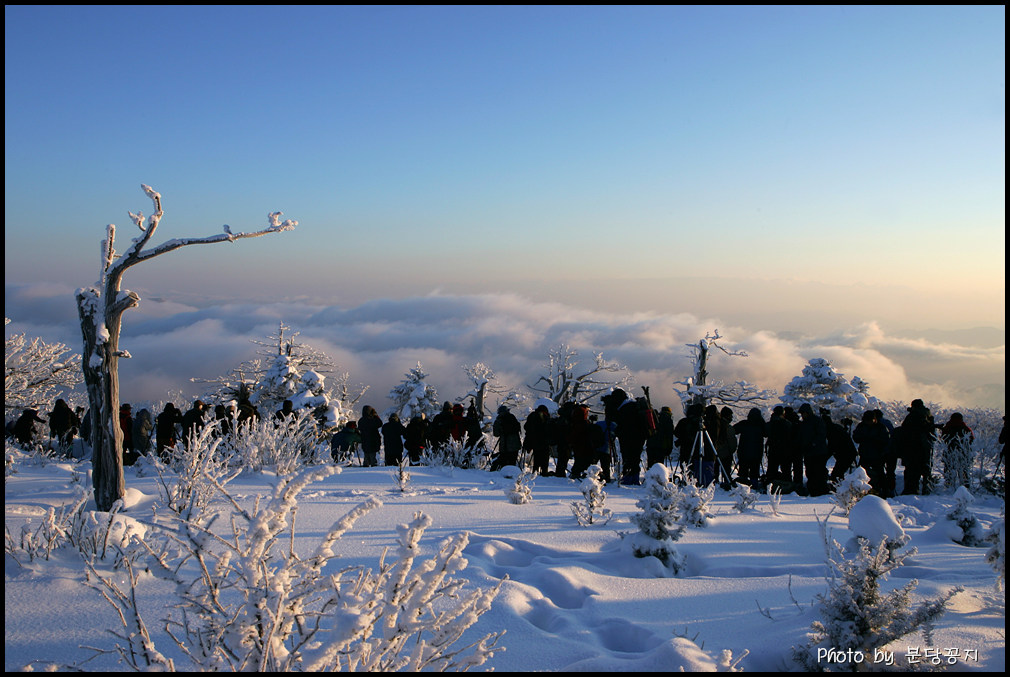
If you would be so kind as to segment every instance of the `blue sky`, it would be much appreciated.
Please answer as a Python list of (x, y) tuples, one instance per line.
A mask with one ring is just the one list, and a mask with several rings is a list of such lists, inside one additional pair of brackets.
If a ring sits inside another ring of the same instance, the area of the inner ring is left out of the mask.
[[(125, 283), (143, 296), (240, 298), (268, 302), (297, 296), (336, 305), (431, 293), (518, 292), (546, 301), (561, 300), (595, 307), (671, 313), (700, 311), (756, 329), (800, 331), (815, 305), (846, 309), (834, 330), (865, 320), (916, 328), (1005, 327), (1005, 11), (1004, 7), (758, 7), (516, 8), (348, 7), (7, 7), (5, 11), (5, 284), (56, 283), (79, 286), (96, 279), (102, 227), (115, 221), (126, 234), (126, 210), (151, 209), (138, 184), (148, 183), (165, 195), (163, 238), (262, 228), (267, 212), (281, 210), (302, 224), (294, 233), (173, 254), (131, 271)], [(752, 302), (750, 316), (766, 313), (774, 327), (734, 317), (747, 292), (773, 281), (793, 285), (788, 293)], [(640, 280), (642, 292), (608, 298), (608, 280)], [(737, 280), (733, 286), (698, 283), (712, 277)]]

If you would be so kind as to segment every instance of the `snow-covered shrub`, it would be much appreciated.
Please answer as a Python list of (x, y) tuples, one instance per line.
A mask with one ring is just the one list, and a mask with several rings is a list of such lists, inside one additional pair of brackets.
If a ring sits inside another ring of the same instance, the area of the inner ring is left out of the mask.
[(524, 470), (515, 477), (514, 485), (504, 491), (510, 502), (510, 503), (519, 505), (524, 504), (529, 504), (532, 500), (532, 484), (533, 474)]
[(602, 472), (600, 465), (593, 465), (587, 469), (585, 478), (581, 483), (580, 488), (585, 500), (581, 502), (575, 501), (570, 504), (573, 512), (580, 526), (588, 526), (601, 520), (605, 524), (612, 516), (612, 511), (605, 507), (606, 496), (600, 476)]
[(163, 464), (153, 455), (149, 456), (142, 467), (153, 466), (156, 474), (159, 491), (166, 507), (174, 513), (184, 518), (198, 513), (208, 506), (211, 498), (216, 492), (215, 484), (225, 485), (238, 474), (240, 470), (230, 469), (228, 455), (221, 453), (222, 438), (216, 435), (213, 426), (207, 425), (187, 443), (179, 442), (171, 454), (171, 468)]
[(501, 633), (491, 633), (467, 647), (455, 647), (456, 640), (488, 609), (500, 586), (463, 593), (463, 582), (450, 577), (467, 566), (462, 552), (469, 540), (465, 533), (445, 540), (432, 558), (415, 567), (420, 539), (431, 520), (418, 512), (410, 524), (399, 526), (399, 545), (394, 563), (380, 561), (378, 571), (355, 566), (333, 572), (329, 564), (337, 541), (361, 516), (382, 505), (371, 498), (337, 521), (312, 553), (300, 557), (290, 546), (298, 495), (310, 483), (339, 471), (335, 466), (322, 466), (280, 479), (272, 497), (246, 512), (222, 490), (222, 494), (235, 510), (227, 537), (211, 536), (210, 527), (217, 516), (206, 512), (190, 517), (190, 526), (160, 551), (151, 546), (149, 538), (137, 542), (149, 552), (147, 565), (154, 574), (174, 583), (178, 601), (169, 608), (164, 627), (183, 655), (173, 661), (157, 650), (138, 609), (136, 569), (129, 567), (129, 588), (124, 591), (117, 579), (89, 570), (99, 580), (94, 584), (118, 610), (124, 626), (116, 651), (132, 669), (270, 671), (372, 671), (465, 669), (483, 664), (495, 651)]
[[(748, 486), (744, 484), (738, 484), (730, 490), (729, 494), (735, 501), (733, 508), (739, 512), (742, 513), (750, 509), (756, 504), (758, 497), (756, 493)], [(771, 489), (769, 484), (769, 491)]]
[(304, 464), (321, 462), (329, 458), (328, 445), (320, 442), (318, 428), (311, 411), (302, 408), (286, 421), (280, 422), (273, 418), (250, 420), (240, 424), (228, 441), (228, 445), (233, 452), (232, 461), (246, 471), (259, 471), (269, 467), (279, 474), (289, 474)]
[(775, 488), (773, 484), (769, 484), (766, 490), (772, 515), (777, 517), (780, 515), (779, 510), (781, 503), (782, 493), (780, 488)]
[(830, 568), (827, 593), (818, 596), (822, 619), (812, 622), (807, 644), (803, 647), (793, 647), (793, 658), (809, 671), (854, 671), (871, 667), (875, 650), (916, 631), (922, 632), (927, 644), (931, 644), (932, 623), (945, 611), (948, 601), (962, 589), (956, 588), (936, 599), (925, 601), (913, 610), (910, 598), (918, 583), (913, 579), (904, 586), (888, 593), (882, 592), (881, 583), (916, 550), (896, 550), (885, 535), (875, 542), (857, 536), (858, 548), (849, 557), (844, 554), (840, 545), (827, 534), (826, 521), (818, 520)]
[(864, 468), (859, 466), (847, 472), (844, 477), (835, 488), (831, 498), (833, 503), (842, 510), (842, 514), (847, 516), (854, 505), (863, 497), (869, 494), (872, 490), (869, 477)]
[(947, 519), (954, 521), (961, 531), (962, 535), (958, 542), (966, 546), (985, 546), (985, 536), (983, 526), (969, 507), (974, 501), (974, 497), (964, 486), (960, 486), (954, 494), (955, 504), (952, 509), (947, 515)]
[(996, 585), (997, 591), (1002, 591), (1005, 580), (1005, 502), (1001, 513), (1001, 518), (992, 525), (990, 532), (986, 537), (986, 541), (992, 544), (986, 554), (986, 562), (990, 564), (995, 572), (997, 577)]
[(708, 523), (714, 516), (710, 509), (710, 504), (714, 496), (715, 484), (710, 485), (706, 488), (700, 488), (694, 484), (689, 484), (681, 488), (679, 495), (678, 509), (681, 515), (681, 523), (689, 526), (706, 527)]
[(437, 448), (427, 447), (422, 452), (421, 461), (422, 465), (450, 470), (454, 468), (469, 468), (472, 464), (473, 452), (461, 442), (451, 438), (446, 442)]
[(676, 574), (683, 568), (685, 560), (679, 553), (674, 544), (683, 534), (686, 528), (678, 522), (680, 497), (678, 488), (670, 481), (669, 472), (664, 464), (655, 464), (647, 472), (645, 478), (644, 496), (635, 503), (642, 511), (631, 516), (631, 522), (639, 527), (639, 532), (625, 535), (633, 553), (637, 557), (653, 556), (660, 560)]

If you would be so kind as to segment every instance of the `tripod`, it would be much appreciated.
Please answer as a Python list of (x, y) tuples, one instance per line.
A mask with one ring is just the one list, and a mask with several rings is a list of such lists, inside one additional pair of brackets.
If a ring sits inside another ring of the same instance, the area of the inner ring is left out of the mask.
[(731, 474), (727, 471), (718, 454), (714, 443), (708, 432), (703, 419), (698, 420), (698, 428), (691, 449), (691, 458), (696, 460), (693, 464), (693, 469), (696, 483), (707, 485), (717, 478), (713, 477), (707, 482), (703, 476), (703, 459), (706, 448), (711, 449), (715, 458), (715, 462), (721, 472), (722, 476), (726, 478), (726, 484), (732, 484)]

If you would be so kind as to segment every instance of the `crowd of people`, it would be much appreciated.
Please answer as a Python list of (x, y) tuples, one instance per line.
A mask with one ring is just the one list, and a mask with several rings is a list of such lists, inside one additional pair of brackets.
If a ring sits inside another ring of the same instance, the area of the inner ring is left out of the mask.
[[(601, 398), (602, 417), (585, 404), (567, 403), (555, 407), (539, 404), (521, 422), (507, 406), (500, 406), (486, 437), (476, 405), (445, 402), (441, 411), (430, 419), (418, 414), (405, 423), (393, 412), (384, 422), (373, 406), (364, 405), (360, 419), (348, 421), (330, 438), (333, 462), (371, 466), (421, 463), (426, 451), (443, 449), (451, 442), (466, 452), (466, 464), (479, 468), (478, 457), (490, 458), (490, 470), (518, 465), (538, 474), (581, 479), (592, 464), (602, 467), (601, 480), (639, 484), (644, 453), (647, 468), (659, 462), (679, 469), (683, 478), (706, 486), (716, 481), (724, 487), (739, 483), (761, 488), (771, 483), (784, 493), (796, 492), (816, 496), (826, 494), (851, 468), (863, 467), (876, 494), (889, 498), (897, 492), (897, 468), (903, 466), (902, 494), (929, 493), (934, 443), (941, 441), (943, 468), (948, 474), (960, 467), (949, 457), (975, 439), (961, 413), (953, 413), (945, 424), (937, 424), (922, 400), (913, 400), (900, 424), (890, 421), (880, 409), (865, 411), (859, 421), (833, 419), (829, 411), (804, 403), (797, 409), (776, 405), (767, 420), (760, 409), (753, 408), (738, 421), (732, 408), (696, 403), (688, 405), (684, 417), (675, 423), (671, 407), (653, 408), (647, 388), (643, 397), (635, 398), (619, 387)], [(166, 461), (179, 442), (186, 443), (210, 424), (213, 434), (227, 435), (238, 424), (261, 416), (248, 401), (210, 407), (197, 398), (185, 413), (169, 402), (157, 416), (145, 408), (134, 414), (130, 404), (122, 404), (118, 415), (123, 437), (124, 466), (153, 451)], [(90, 417), (80, 408), (73, 410), (60, 398), (45, 420), (36, 409), (27, 409), (8, 425), (8, 434), (24, 446), (39, 442), (36, 424), (48, 425), (50, 446), (67, 451), (75, 437), (89, 438)], [(289, 400), (273, 415), (277, 426), (297, 414)], [(959, 486), (968, 482), (967, 476), (945, 477), (948, 485)]]

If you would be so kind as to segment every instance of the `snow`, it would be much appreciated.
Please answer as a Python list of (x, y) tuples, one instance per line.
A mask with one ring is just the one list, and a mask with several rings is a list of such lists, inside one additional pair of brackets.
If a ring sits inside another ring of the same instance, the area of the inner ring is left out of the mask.
[[(621, 535), (639, 531), (631, 519), (647, 488), (607, 484), (606, 507), (614, 512), (611, 521), (579, 527), (569, 505), (583, 499), (578, 482), (556, 477), (536, 477), (529, 504), (511, 504), (505, 493), (516, 484), (508, 473), (412, 466), (409, 487), (402, 492), (386, 467), (366, 468), (354, 466), (309, 485), (299, 496), (294, 548), (310, 556), (336, 520), (373, 496), (383, 504), (364, 515), (332, 548), (337, 555), (332, 570), (358, 564), (377, 569), (383, 549), (397, 550), (398, 525), (410, 523), (419, 510), (433, 522), (420, 541), (421, 557), (430, 557), (445, 538), (468, 531), (467, 567), (455, 576), (484, 589), (503, 583), (497, 598), (462, 639), (505, 630), (501, 651), (479, 668), (500, 671), (611, 671), (714, 670), (729, 650), (745, 671), (799, 670), (790, 650), (805, 645), (812, 621), (819, 619), (815, 598), (826, 591), (825, 548), (816, 519), (826, 516), (829, 535), (852, 531), (868, 538), (905, 533), (919, 552), (888, 579), (889, 590), (919, 579), (913, 602), (937, 596), (959, 585), (964, 587), (937, 624), (934, 639), (942, 662), (950, 662), (957, 649), (956, 669), (1002, 671), (1005, 665), (1005, 599), (983, 549), (961, 546), (933, 530), (957, 502), (952, 494), (884, 499), (869, 495), (856, 504), (847, 518), (835, 510), (830, 497), (782, 496), (776, 517), (764, 495), (745, 513), (735, 509), (736, 496), (717, 488), (709, 507), (713, 515), (706, 528), (688, 527), (676, 546), (686, 565), (675, 577), (655, 557), (636, 558), (623, 543)], [(8, 549), (5, 559), (5, 670), (76, 665), (93, 655), (83, 646), (113, 648), (112, 630), (121, 630), (114, 609), (84, 582), (84, 567), (75, 549), (58, 549), (46, 560), (16, 562)], [(36, 527), (52, 509), (71, 503), (89, 481), (89, 463), (16, 463), (5, 487), (6, 528), (16, 538), (25, 523)], [(142, 465), (126, 468), (127, 496), (119, 524), (139, 537), (161, 500), (157, 480)], [(176, 652), (159, 620), (174, 601), (172, 586), (144, 573), (139, 581), (140, 606), (159, 652)], [(242, 507), (271, 496), (278, 476), (266, 471), (243, 474), (227, 485)], [(987, 529), (1000, 520), (1001, 499), (980, 493), (971, 508)], [(901, 660), (911, 649), (926, 657), (921, 636), (910, 636), (887, 647)], [(89, 670), (122, 670), (114, 654), (101, 654), (80, 667)]]

